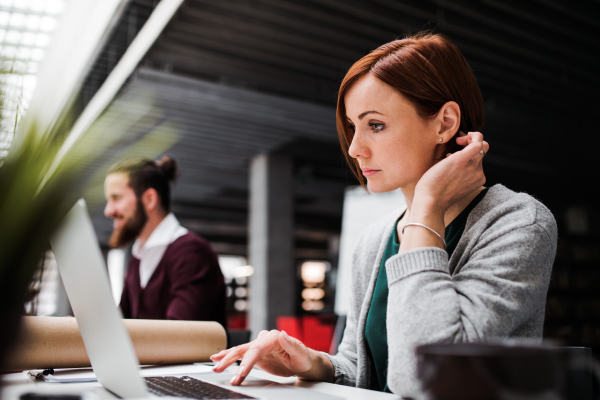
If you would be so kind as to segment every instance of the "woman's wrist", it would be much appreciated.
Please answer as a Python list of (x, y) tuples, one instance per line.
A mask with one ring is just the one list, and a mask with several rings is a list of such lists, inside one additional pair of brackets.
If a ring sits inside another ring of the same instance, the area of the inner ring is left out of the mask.
[[(447, 208), (443, 206), (438, 199), (428, 195), (418, 193), (414, 196), (409, 216), (410, 219), (415, 218), (421, 218), (436, 219), (443, 218)], [(412, 222), (421, 222), (419, 221), (409, 221)]]
[(334, 368), (329, 358), (321, 353), (313, 349), (309, 349), (309, 355), (312, 360), (312, 367), (307, 371), (301, 374), (296, 375), (298, 379), (303, 380), (316, 381), (320, 381), (332, 383), (334, 380)]
[(433, 201), (421, 201), (418, 199), (414, 201), (407, 220), (408, 223), (419, 223), (427, 225), (440, 233), (440, 229), (444, 229), (445, 226), (444, 221), (444, 217), (446, 210)]
[[(445, 244), (442, 239), (445, 233), (445, 227), (444, 218), (445, 210), (434, 201), (430, 200), (415, 199), (407, 219), (404, 232), (401, 240), (400, 253), (422, 247), (434, 247), (445, 248)], [(438, 233), (438, 235), (426, 228), (419, 226), (422, 224)], [(419, 224), (419, 225), (410, 225), (412, 224)]]

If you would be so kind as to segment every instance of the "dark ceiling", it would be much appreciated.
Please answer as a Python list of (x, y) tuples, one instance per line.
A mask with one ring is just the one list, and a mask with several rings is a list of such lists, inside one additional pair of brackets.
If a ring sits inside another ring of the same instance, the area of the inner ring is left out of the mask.
[[(558, 215), (569, 205), (598, 201), (592, 185), (600, 176), (592, 132), (593, 117), (600, 114), (600, 2), (591, 0), (576, 2), (553, 0), (518, 1), (514, 0), (451, 1), (441, 0), (309, 0), (299, 1), (277, 0), (187, 0), (141, 63), (142, 68), (186, 79), (191, 79), (317, 105), (333, 110), (340, 81), (352, 63), (382, 44), (406, 34), (428, 29), (447, 35), (461, 50), (474, 70), (481, 87), (486, 107), (486, 121), (483, 132), (491, 147), (485, 166), (489, 184), (500, 182), (513, 189), (526, 191), (540, 198)], [(319, 222), (330, 230), (339, 229), (343, 185), (356, 183), (341, 163), (340, 150), (335, 144), (335, 132), (332, 128), (319, 138), (297, 134), (279, 147), (295, 156), (297, 182), (309, 179), (340, 193), (336, 196), (326, 193), (332, 200), (320, 215), (308, 206), (301, 214), (308, 227)], [(137, 32), (157, 2), (146, 0), (132, 0), (115, 33), (92, 70), (83, 90), (88, 98), (127, 47), (132, 32)], [(237, 215), (238, 224), (246, 221), (247, 188), (230, 183), (224, 173), (221, 188), (210, 197), (175, 197), (175, 206), (197, 220), (219, 215)], [(304, 195), (297, 193), (298, 213), (304, 204), (321, 204), (317, 190)], [(323, 224), (324, 213), (332, 220)], [(240, 179), (239, 172), (231, 180)]]
[[(173, 193), (173, 210), (183, 224), (216, 240), (208, 225), (228, 226), (226, 233), (243, 232), (244, 244), (246, 239), (249, 175), (249, 160), (259, 154), (277, 152), (286, 154), (294, 160), (294, 171), (290, 179), (294, 179), (296, 228), (321, 232), (338, 233), (340, 226), (344, 188), (354, 181), (346, 168), (336, 140), (333, 107), (177, 75), (140, 67), (106, 111), (96, 122), (92, 129), (103, 134), (104, 142), (118, 137), (107, 156), (116, 160), (122, 149), (150, 132), (169, 146), (168, 153), (179, 163), (181, 174)], [(98, 216), (96, 223), (102, 242), (108, 237), (111, 228), (109, 219)], [(94, 160), (86, 175), (90, 178), (97, 169), (106, 169), (106, 159)], [(149, 157), (157, 150), (143, 144), (136, 152)], [(93, 135), (82, 139), (81, 145), (95, 146)], [(172, 129), (164, 129), (163, 121), (168, 121)]]

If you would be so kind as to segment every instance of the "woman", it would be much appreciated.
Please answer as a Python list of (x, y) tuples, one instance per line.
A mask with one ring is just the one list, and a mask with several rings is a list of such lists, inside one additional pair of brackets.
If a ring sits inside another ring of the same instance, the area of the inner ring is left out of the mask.
[(354, 254), (351, 306), (343, 339), (337, 355), (331, 356), (307, 348), (299, 341), (279, 331), (261, 332), (255, 341), (214, 355), (215, 371), (220, 372), (237, 360), (242, 360), (232, 384), (239, 385), (254, 365), (274, 374), (388, 391), (404, 396), (414, 396), (418, 391), (415, 370), (414, 347), (421, 344), (435, 342), (468, 342), (510, 337), (539, 341), (542, 335), (546, 295), (556, 248), (556, 224), (549, 210), (529, 195), (514, 192), (500, 185), (485, 189), (482, 161), (489, 147), (478, 130), (483, 126), (484, 112), (482, 97), (474, 76), (462, 54), (449, 40), (440, 35), (422, 34), (383, 45), (354, 64), (342, 82), (338, 98), (337, 123), (341, 145), (358, 177), (373, 192), (385, 192), (402, 188), (407, 207), (375, 223), (363, 232)]

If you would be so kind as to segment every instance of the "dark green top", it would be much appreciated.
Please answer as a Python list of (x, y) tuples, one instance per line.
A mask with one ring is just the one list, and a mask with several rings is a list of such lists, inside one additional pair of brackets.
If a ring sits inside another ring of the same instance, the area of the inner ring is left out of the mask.
[[(371, 389), (388, 392), (387, 383), (388, 351), (386, 321), (388, 290), (388, 283), (385, 264), (388, 259), (398, 253), (400, 247), (397, 229), (393, 229), (384, 252), (372, 298), (365, 329), (365, 337), (369, 354), (375, 368), (377, 379), (371, 379)], [(469, 214), (487, 193), (488, 187), (479, 193), (471, 202), (445, 229), (446, 250), (450, 258), (464, 231)]]

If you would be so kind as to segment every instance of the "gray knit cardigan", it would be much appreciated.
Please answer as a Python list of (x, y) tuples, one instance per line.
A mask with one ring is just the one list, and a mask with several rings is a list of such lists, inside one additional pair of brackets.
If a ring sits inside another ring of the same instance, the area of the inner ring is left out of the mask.
[[(432, 247), (415, 249), (393, 256), (386, 262), (389, 290), (386, 322), (388, 339), (388, 387), (393, 393), (405, 397), (416, 397), (419, 393), (414, 352), (416, 345), (437, 342), (461, 343), (506, 338), (540, 341), (542, 336), (546, 298), (557, 242), (557, 226), (552, 214), (545, 206), (527, 194), (513, 192), (500, 184), (490, 188), (482, 200), (469, 214), (464, 232), (450, 260), (444, 250)], [(372, 224), (362, 233), (353, 256), (353, 277), (349, 311), (346, 328), (337, 355), (329, 357), (334, 367), (335, 383), (369, 389), (371, 379), (376, 379), (373, 365), (369, 362), (364, 335), (368, 311), (385, 247), (397, 219), (404, 212), (403, 208)]]

